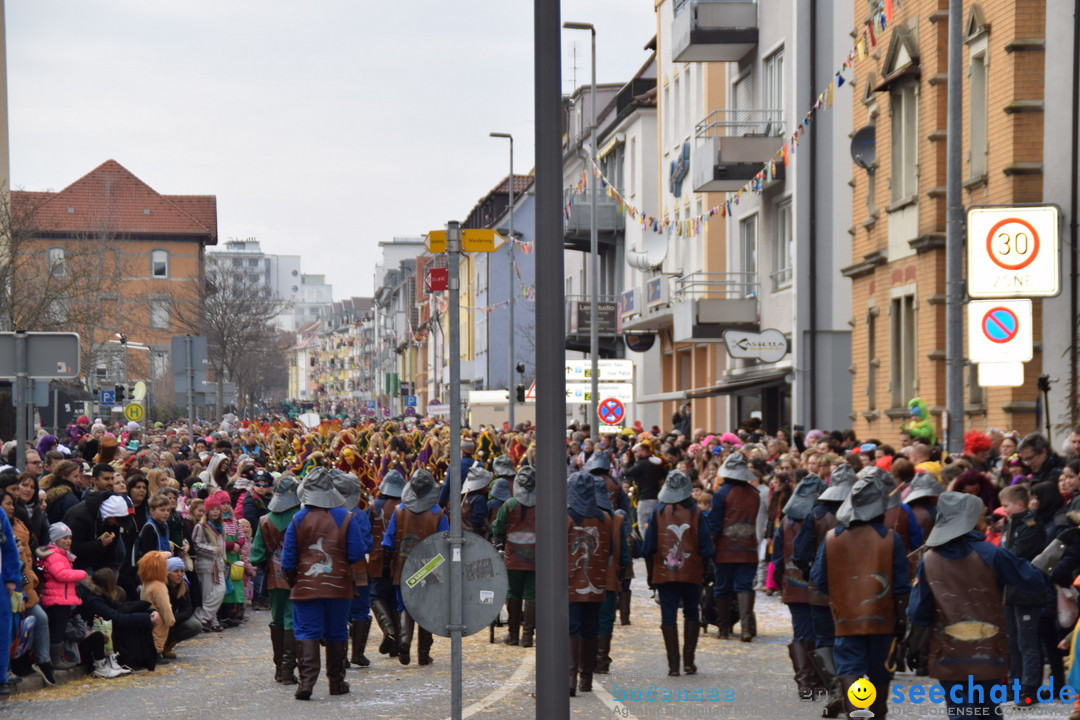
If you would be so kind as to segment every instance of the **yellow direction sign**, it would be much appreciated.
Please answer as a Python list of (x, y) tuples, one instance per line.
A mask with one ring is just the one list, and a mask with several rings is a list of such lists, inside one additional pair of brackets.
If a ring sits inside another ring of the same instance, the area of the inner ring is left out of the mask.
[[(497, 248), (496, 239), (498, 235), (494, 229), (475, 228), (461, 230), (463, 252), (494, 252)], [(428, 251), (432, 253), (441, 253), (446, 252), (448, 247), (445, 230), (437, 230), (427, 233), (425, 245)]]
[(145, 411), (143, 407), (140, 403), (130, 403), (124, 407), (124, 416), (126, 420), (134, 422), (141, 422), (145, 416)]

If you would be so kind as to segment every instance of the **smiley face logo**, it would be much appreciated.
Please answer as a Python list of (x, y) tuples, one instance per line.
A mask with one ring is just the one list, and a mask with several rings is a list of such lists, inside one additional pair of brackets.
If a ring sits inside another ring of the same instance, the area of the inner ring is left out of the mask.
[(873, 703), (876, 698), (876, 689), (874, 685), (864, 677), (857, 680), (849, 686), (847, 693), (848, 699), (853, 706), (860, 709), (869, 707)]

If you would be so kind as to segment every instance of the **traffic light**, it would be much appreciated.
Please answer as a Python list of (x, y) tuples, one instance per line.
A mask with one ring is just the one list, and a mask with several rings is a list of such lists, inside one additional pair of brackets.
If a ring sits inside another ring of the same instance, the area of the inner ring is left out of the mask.
[(404, 397), (412, 394), (412, 382), (400, 382), (399, 389), (400, 395)]
[(126, 386), (118, 384), (114, 386), (115, 404), (123, 404), (125, 400), (126, 396)]
[(516, 363), (516, 370), (519, 374), (523, 374), (525, 371), (525, 364), (521, 362), (517, 362), (519, 363)]
[(525, 403), (525, 397), (526, 389), (523, 384), (519, 384), (515, 386), (516, 398), (517, 403)]

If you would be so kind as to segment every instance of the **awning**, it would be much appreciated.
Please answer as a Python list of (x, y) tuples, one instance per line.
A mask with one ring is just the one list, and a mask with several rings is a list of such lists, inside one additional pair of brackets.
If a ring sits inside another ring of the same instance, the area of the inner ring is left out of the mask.
[(645, 395), (635, 399), (634, 404), (640, 404), (675, 401), (683, 400), (686, 396), (686, 391), (673, 391), (675, 392), (658, 393), (650, 395)]
[(709, 387), (693, 389), (685, 391), (686, 397), (690, 399), (695, 399), (718, 395), (731, 394), (747, 390), (781, 384), (785, 382), (787, 377), (793, 370), (789, 367), (770, 367), (765, 369), (752, 371), (724, 378), (716, 385)]

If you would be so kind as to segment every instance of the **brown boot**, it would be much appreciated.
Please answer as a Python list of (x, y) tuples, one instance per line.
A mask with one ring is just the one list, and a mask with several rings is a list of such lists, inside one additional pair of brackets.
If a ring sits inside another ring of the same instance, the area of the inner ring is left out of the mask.
[(523, 620), (521, 641), (519, 646), (527, 648), (533, 647), (533, 642), (535, 626), (535, 602), (525, 600), (523, 603)]
[(715, 597), (714, 602), (715, 612), (717, 617), (718, 629), (717, 638), (724, 640), (729, 639), (731, 627), (729, 622), (731, 603), (731, 599), (729, 595), (728, 597)]
[(350, 659), (351, 664), (361, 667), (368, 667), (371, 661), (364, 655), (372, 621), (368, 620), (354, 621), (351, 624), (350, 632), (352, 644), (352, 651)]
[(303, 639), (295, 641), (299, 676), (299, 684), (293, 696), (299, 700), (309, 700), (311, 696), (321, 668), (321, 648), (319, 639)]
[(581, 638), (580, 647), (578, 692), (591, 692), (593, 675), (595, 668), (598, 643), (598, 638)]
[(848, 690), (850, 686), (860, 679), (860, 676), (839, 676), (838, 679), (840, 696), (844, 711), (850, 719), (852, 713), (858, 708), (851, 704), (848, 697)]
[(330, 695), (341, 695), (350, 693), (349, 685), (345, 680), (345, 664), (348, 651), (348, 641), (328, 641), (326, 647), (327, 675)]
[(580, 659), (581, 638), (577, 636), (569, 636), (569, 657), (570, 661), (569, 674), (569, 693), (571, 697), (576, 696), (578, 674)]
[(298, 684), (298, 679), (295, 672), (297, 666), (296, 645), (293, 630), (283, 630), (283, 639), (281, 669), (281, 678), (280, 682), (285, 685), (294, 685)]
[(279, 626), (269, 625), (272, 644), (273, 661), (275, 669), (274, 680), (279, 683), (282, 681), (282, 658), (284, 638), (284, 628)]
[(631, 599), (631, 590), (627, 588), (620, 591), (618, 599), (618, 606), (621, 625), (631, 625), (630, 617)]
[(598, 642), (597, 658), (594, 672), (598, 674), (608, 674), (610, 669), (611, 662), (610, 651), (612, 639), (612, 635), (602, 635), (597, 638)]
[(739, 610), (740, 624), (740, 640), (743, 642), (751, 642), (754, 636), (753, 619), (754, 593), (750, 592), (737, 592)]
[(414, 621), (407, 611), (400, 614), (401, 620), (401, 629), (399, 634), (398, 653), (398, 660), (402, 665), (406, 665), (410, 664), (411, 660), (410, 654), (415, 625)]
[(806, 643), (802, 641), (794, 641), (788, 645), (789, 654), (795, 674), (794, 676), (797, 686), (799, 698), (803, 700), (812, 700), (816, 693), (816, 685), (814, 681), (817, 675), (810, 661)]
[(680, 673), (679, 665), (680, 661), (679, 646), (678, 627), (675, 625), (661, 627), (667, 659), (669, 677), (678, 677)]
[(433, 637), (432, 633), (420, 627), (419, 629), (418, 650), (418, 664), (422, 666), (430, 665), (434, 662), (430, 652), (433, 642)]
[(392, 612), (385, 600), (377, 599), (371, 602), (371, 612), (383, 634), (383, 639), (379, 646), (379, 653), (393, 657), (397, 656), (397, 637), (398, 633), (396, 613)]
[(683, 660), (683, 670), (686, 675), (691, 675), (696, 674), (696, 669), (695, 658), (698, 639), (700, 632), (700, 624), (696, 622), (684, 622), (684, 629)]
[(522, 617), (523, 600), (519, 598), (515, 599), (507, 599), (506, 604), (508, 615), (508, 632), (503, 639), (503, 643), (516, 646), (520, 644), (520, 628)]

